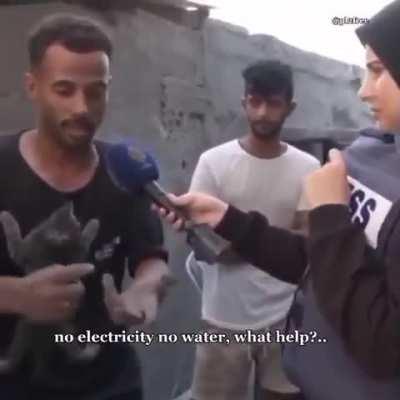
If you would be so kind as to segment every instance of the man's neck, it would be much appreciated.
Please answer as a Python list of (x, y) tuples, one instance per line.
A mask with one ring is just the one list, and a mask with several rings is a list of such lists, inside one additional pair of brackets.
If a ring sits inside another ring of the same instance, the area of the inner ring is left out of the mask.
[(43, 130), (35, 130), (30, 132), (31, 138), (30, 144), (31, 143), (36, 156), (38, 158), (44, 163), (53, 168), (66, 168), (71, 171), (75, 170), (77, 172), (86, 170), (91, 167), (97, 156), (94, 145), (88, 145), (87, 147), (70, 149), (60, 146), (52, 137), (52, 135)]
[(78, 189), (88, 183), (93, 176), (98, 163), (98, 155), (94, 145), (89, 146), (83, 149), (65, 149), (52, 139), (51, 136), (42, 131), (36, 130), (32, 130), (24, 133), (21, 138), (20, 147), (21, 153), (23, 157), (34, 171), (38, 175), (50, 185), (57, 189), (66, 191)]
[(238, 140), (241, 146), (246, 152), (255, 157), (265, 159), (270, 159), (278, 157), (282, 155), (286, 150), (287, 146), (281, 143), (279, 135), (269, 138), (261, 139), (254, 135), (250, 133)]

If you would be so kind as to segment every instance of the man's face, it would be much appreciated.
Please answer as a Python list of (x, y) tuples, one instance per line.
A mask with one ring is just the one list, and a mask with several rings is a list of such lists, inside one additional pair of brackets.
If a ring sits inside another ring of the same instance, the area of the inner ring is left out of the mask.
[(359, 93), (361, 99), (368, 104), (380, 129), (394, 133), (400, 131), (400, 90), (388, 71), (374, 52), (371, 47), (366, 46), (366, 66), (367, 70), (361, 87)]
[(108, 98), (108, 87), (110, 79), (109, 72), (109, 60), (107, 55), (99, 50), (87, 53), (80, 53), (72, 52), (59, 44), (54, 44), (49, 47), (46, 52), (41, 64), (33, 71), (27, 74), (27, 85), (29, 93), (37, 107), (40, 121), (45, 128), (61, 146), (71, 148), (89, 145), (103, 119)]
[(267, 139), (272, 137), (278, 135), (286, 119), (295, 107), (295, 103), (290, 103), (284, 95), (271, 95), (266, 98), (254, 93), (248, 93), (242, 101), (252, 133), (262, 139)]

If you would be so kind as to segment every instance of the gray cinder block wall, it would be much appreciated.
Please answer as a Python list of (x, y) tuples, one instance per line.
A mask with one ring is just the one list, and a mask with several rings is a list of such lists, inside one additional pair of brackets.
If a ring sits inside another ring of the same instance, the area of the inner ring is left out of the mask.
[[(46, 4), (0, 6), (0, 52), (3, 56), (0, 65), (0, 131), (8, 132), (30, 127), (33, 122), (33, 113), (24, 93), (23, 76), (27, 66), (25, 39), (28, 30), (40, 17), (54, 12), (65, 11), (94, 16), (105, 22), (114, 36), (115, 56), (112, 66), (113, 79), (108, 114), (98, 136), (112, 140), (132, 136), (140, 146), (156, 155), (161, 167), (161, 183), (171, 191), (182, 192), (187, 189), (194, 167), (201, 152), (210, 147), (243, 134), (246, 128), (240, 104), (242, 89), (241, 70), (251, 61), (261, 58), (280, 58), (294, 67), (298, 108), (288, 121), (284, 137), (293, 140), (309, 137), (337, 136), (352, 139), (359, 128), (372, 124), (366, 110), (356, 96), (362, 74), (362, 69), (299, 50), (267, 35), (250, 36), (243, 29), (216, 21), (208, 20), (194, 28), (173, 22), (173, 18), (164, 18), (161, 12), (154, 13), (140, 8), (135, 11), (116, 11), (111, 22), (102, 15), (82, 7), (54, 1)], [(191, 380), (194, 346), (179, 344), (138, 346), (143, 361), (147, 400), (165, 400), (175, 398), (187, 389)], [(162, 308), (159, 319), (149, 330), (155, 332), (186, 332), (198, 329), (199, 307), (199, 296), (185, 274), (184, 263), (188, 250), (182, 237), (174, 233), (166, 226), (166, 241), (171, 251), (171, 267), (180, 281)]]

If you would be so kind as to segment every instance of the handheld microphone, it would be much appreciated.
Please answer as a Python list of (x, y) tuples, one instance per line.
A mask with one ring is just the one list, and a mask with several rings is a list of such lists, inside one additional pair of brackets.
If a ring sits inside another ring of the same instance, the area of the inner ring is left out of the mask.
[(196, 224), (188, 218), (184, 212), (176, 207), (169, 199), (164, 189), (155, 181), (159, 179), (159, 170), (155, 160), (147, 153), (143, 153), (133, 146), (128, 146), (124, 144), (114, 144), (108, 151), (106, 155), (107, 168), (114, 183), (123, 190), (133, 193), (143, 190), (147, 193), (156, 204), (170, 212), (174, 212), (176, 216), (184, 221), (184, 229), (187, 234), (187, 242), (193, 249), (196, 259), (212, 264), (213, 263), (224, 260), (229, 257), (231, 247), (230, 243), (216, 233), (206, 224)]

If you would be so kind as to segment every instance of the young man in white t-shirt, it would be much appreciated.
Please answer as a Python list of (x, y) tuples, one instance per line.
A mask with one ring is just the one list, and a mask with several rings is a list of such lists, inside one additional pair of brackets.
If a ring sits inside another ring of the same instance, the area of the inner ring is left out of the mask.
[[(190, 190), (209, 193), (243, 210), (256, 210), (268, 216), (272, 225), (299, 230), (305, 229), (306, 206), (301, 199), (303, 178), (321, 165), (316, 158), (280, 140), (281, 127), (296, 105), (293, 99), (293, 80), (291, 68), (278, 61), (261, 61), (251, 65), (244, 70), (245, 92), (242, 102), (249, 124), (249, 133), (242, 137), (212, 148), (201, 155), (193, 175)], [(239, 259), (232, 265), (209, 265), (196, 261), (191, 253), (187, 261), (189, 275), (201, 278), (202, 304), (202, 317), (206, 331), (232, 334), (249, 330), (260, 332), (283, 330), (286, 315), (292, 302), (295, 286), (283, 282)], [(253, 394), (255, 376), (263, 392), (262, 398), (266, 400), (298, 400), (302, 398), (297, 387), (293, 386), (282, 371), (279, 345), (275, 343), (255, 344), (240, 344), (231, 339), (230, 344), (197, 344), (192, 395), (193, 400), (247, 400)]]

